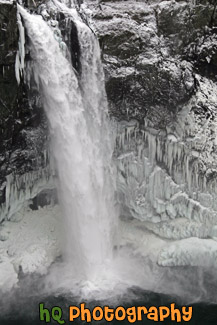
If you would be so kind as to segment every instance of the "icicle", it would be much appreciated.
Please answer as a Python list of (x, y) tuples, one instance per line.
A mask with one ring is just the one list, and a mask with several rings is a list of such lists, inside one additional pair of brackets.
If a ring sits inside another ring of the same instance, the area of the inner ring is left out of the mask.
[(13, 214), (23, 207), (24, 203), (35, 197), (41, 191), (45, 189), (50, 189), (54, 188), (54, 179), (51, 172), (50, 166), (47, 166), (46, 168), (38, 170), (21, 175), (17, 175), (11, 174), (6, 177), (6, 199), (5, 203), (1, 207), (0, 222), (6, 218), (9, 220)]
[(121, 134), (121, 147), (124, 148), (125, 144), (125, 129), (124, 129)]
[(139, 144), (141, 145), (138, 145), (138, 157), (140, 161), (142, 159), (143, 145), (143, 144)]
[(15, 73), (18, 85), (19, 83), (20, 85), (20, 80), (23, 75), (25, 62), (25, 30), (21, 20), (21, 17), (18, 11), (17, 16), (17, 20), (19, 32), (19, 36), (18, 49), (16, 56), (15, 69)]
[(173, 152), (173, 144), (170, 142), (168, 142), (168, 153), (167, 151), (168, 159), (168, 165), (167, 163), (169, 170), (171, 176), (173, 164), (173, 157), (174, 159), (173, 155), (174, 157)]

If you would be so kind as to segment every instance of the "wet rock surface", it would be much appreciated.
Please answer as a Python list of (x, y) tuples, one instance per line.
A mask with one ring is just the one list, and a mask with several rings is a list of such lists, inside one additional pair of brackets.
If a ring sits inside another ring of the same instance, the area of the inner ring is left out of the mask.
[(0, 167), (1, 171), (0, 176), (0, 201), (2, 204), (5, 200), (6, 192), (5, 186), (6, 182), (6, 176), (12, 173), (22, 174), (38, 168), (38, 165), (41, 166), (43, 159), (43, 153), (46, 147), (47, 130), (46, 121), (43, 111), (39, 103), (36, 95), (33, 93), (30, 100), (27, 88), (22, 77), (18, 85), (15, 72), (16, 59), (18, 48), (19, 34), (17, 22), (17, 11), (16, 2), (8, 1), (0, 2), (0, 140)]

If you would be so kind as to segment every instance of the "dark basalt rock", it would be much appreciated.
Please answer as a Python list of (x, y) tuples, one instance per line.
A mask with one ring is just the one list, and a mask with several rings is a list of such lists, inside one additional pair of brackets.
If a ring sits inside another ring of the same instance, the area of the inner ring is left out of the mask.
[[(6, 194), (5, 186), (6, 176), (13, 173), (21, 175), (30, 171), (34, 171), (45, 167), (48, 161), (45, 157), (48, 145), (48, 134), (47, 121), (40, 99), (37, 88), (32, 79), (31, 82), (31, 90), (25, 83), (22, 76), (19, 85), (16, 79), (15, 70), (16, 55), (18, 50), (19, 33), (17, 23), (17, 9), (16, 2), (0, 3), (0, 140), (0, 204), (4, 203)], [(63, 13), (53, 13), (54, 17), (49, 17), (58, 20), (63, 39), (67, 45), (70, 58), (73, 66), (78, 73), (81, 73), (80, 59), (80, 50), (76, 26), (72, 20), (67, 19)], [(31, 0), (27, 0), (23, 3), (32, 12), (36, 12), (40, 15), (40, 5), (43, 12), (45, 0), (35, 2)], [(25, 62), (31, 61), (30, 53), (26, 53)], [(39, 204), (36, 202), (43, 200), (38, 198), (33, 201), (33, 206)], [(28, 45), (28, 35), (25, 35), (26, 42)], [(48, 17), (43, 18), (48, 20)]]
[(30, 203), (29, 207), (33, 210), (38, 210), (38, 209), (51, 204), (57, 204), (58, 202), (58, 198), (56, 189), (48, 189), (46, 190), (42, 190), (37, 196), (32, 199), (32, 203)]
[(70, 19), (68, 21), (63, 13), (59, 13), (56, 17), (59, 23), (59, 27), (63, 38), (68, 47), (71, 58), (72, 65), (77, 72), (81, 74), (80, 54), (80, 49), (78, 37), (77, 29), (74, 22)]
[[(5, 121), (10, 115), (13, 110), (12, 108), (16, 101), (18, 88), (17, 83), (15, 76), (15, 61), (17, 49), (18, 41), (18, 30), (16, 22), (16, 4), (6, 3), (2, 3), (0, 6), (1, 10), (0, 11), (0, 64), (0, 130), (1, 140), (4, 136), (4, 125)], [(10, 130), (6, 130), (7, 133)]]
[(111, 109), (111, 114), (120, 119), (128, 119), (135, 118), (142, 123), (145, 116), (150, 116), (156, 112), (155, 106), (168, 117), (177, 113), (189, 100), (195, 93), (197, 86), (194, 73), (200, 73), (209, 77), (215, 79), (216, 52), (216, 1), (150, 1), (141, 2), (131, 1), (101, 1), (99, 6), (92, 1), (88, 2), (94, 13), (93, 16), (94, 26), (101, 44), (106, 75), (106, 88)]

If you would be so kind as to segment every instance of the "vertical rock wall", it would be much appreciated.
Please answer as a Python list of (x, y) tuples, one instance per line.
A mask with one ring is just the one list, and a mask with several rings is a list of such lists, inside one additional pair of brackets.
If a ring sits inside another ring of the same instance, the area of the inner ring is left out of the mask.
[[(6, 203), (7, 197), (10, 196), (9, 191), (11, 184), (13, 178), (19, 179), (19, 175), (24, 175), (34, 170), (35, 171), (46, 165), (46, 160), (44, 153), (46, 150), (47, 135), (46, 131), (47, 127), (47, 123), (37, 94), (33, 91), (29, 97), (27, 89), (22, 76), (19, 83), (16, 77), (16, 59), (19, 48), (18, 44), (19, 40), (19, 33), (17, 21), (17, 9), (16, 2), (5, 0), (7, 1), (0, 1), (0, 206), (1, 211)], [(27, 192), (29, 191), (28, 184), (23, 184)], [(26, 58), (28, 61), (28, 53)], [(0, 220), (4, 217), (1, 216)]]
[[(216, 100), (215, 96), (217, 68), (217, 44), (216, 1), (208, 1), (104, 1), (98, 2), (86, 0), (81, 6), (81, 14), (96, 33), (100, 41), (106, 77), (106, 86), (111, 115), (121, 122), (118, 128), (123, 141), (116, 153), (119, 158), (128, 153), (125, 140), (136, 158), (140, 151), (144, 153), (143, 158), (149, 159), (151, 164), (159, 166), (177, 186), (181, 186), (181, 179), (185, 180), (183, 191), (191, 198), (200, 201), (199, 194), (193, 195), (193, 191), (200, 192), (196, 185), (206, 183), (209, 189), (215, 186), (216, 166)], [(0, 43), (0, 84), (0, 130), (1, 134), (0, 151), (0, 202), (4, 203), (9, 194), (6, 189), (15, 186), (10, 181), (16, 178), (18, 183), (22, 184), (22, 179), (29, 171), (29, 181), (34, 183), (30, 172), (36, 170), (36, 183), (40, 177), (41, 166), (44, 174), (47, 160), (47, 126), (37, 91), (33, 85), (30, 96), (22, 79), (19, 86), (15, 76), (15, 64), (19, 38), (17, 23), (16, 3), (4, 0), (0, 2)], [(75, 26), (65, 16), (54, 11), (49, 1), (39, 1), (36, 7), (34, 1), (24, 3), (32, 10), (36, 10), (45, 20), (49, 20), (58, 38), (62, 38), (68, 46), (68, 52), (73, 65), (79, 74), (79, 47)], [(136, 123), (137, 142), (130, 136), (126, 137), (129, 127), (132, 123)], [(172, 171), (179, 169), (180, 176), (174, 176)], [(157, 216), (160, 217), (159, 208), (154, 207)], [(125, 183), (123, 193), (130, 190)], [(26, 61), (31, 60), (27, 50)], [(160, 142), (161, 153), (156, 149)], [(6, 175), (15, 174), (9, 177), (6, 185)], [(189, 183), (194, 184), (194, 188), (189, 189)], [(197, 173), (202, 180), (197, 181)], [(137, 199), (133, 197), (133, 206)]]
[(151, 223), (146, 225), (151, 230), (167, 238), (184, 238), (194, 236), (205, 237), (214, 236), (217, 219), (217, 183), (216, 179), (217, 171), (217, 97), (216, 49), (217, 29), (216, 1), (145, 1), (141, 2), (129, 1), (101, 1), (98, 6), (93, 0), (88, 2), (87, 14), (92, 9), (89, 19), (99, 38), (101, 43), (106, 74), (106, 86), (112, 114), (118, 121), (118, 133), (116, 155), (118, 170), (119, 198), (123, 214)]

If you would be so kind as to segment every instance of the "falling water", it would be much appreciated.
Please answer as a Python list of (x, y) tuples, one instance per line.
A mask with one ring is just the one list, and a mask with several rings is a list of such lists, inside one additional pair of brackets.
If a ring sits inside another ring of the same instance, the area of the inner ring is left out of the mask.
[[(51, 139), (51, 147), (56, 163), (59, 195), (63, 218), (62, 229), (59, 233), (63, 240), (63, 262), (55, 261), (42, 280), (43, 291), (39, 285), (40, 296), (59, 293), (67, 296), (68, 290), (75, 296), (97, 300), (111, 298), (118, 294), (121, 298), (128, 288), (135, 286), (148, 290), (173, 294), (176, 293), (190, 301), (204, 298), (215, 299), (215, 285), (210, 293), (209, 282), (204, 282), (200, 268), (194, 269), (196, 259), (206, 264), (216, 258), (216, 242), (187, 237), (190, 232), (197, 236), (212, 235), (211, 228), (204, 229), (195, 223), (188, 223), (192, 218), (192, 212), (200, 215), (197, 201), (186, 195), (160, 166), (155, 165), (157, 160), (172, 170), (176, 160), (185, 155), (185, 149), (180, 149), (176, 141), (169, 140), (164, 147), (159, 137), (145, 129), (142, 138), (148, 145), (148, 155), (143, 154), (146, 148), (141, 142), (136, 146), (137, 134), (137, 123), (131, 121), (120, 126), (121, 130), (119, 140), (120, 148), (125, 150), (118, 158), (119, 177), (118, 181), (124, 198), (134, 219), (121, 220), (119, 229), (120, 247), (118, 254), (113, 255), (113, 248), (117, 222), (115, 204), (112, 159), (113, 147), (108, 115), (99, 45), (94, 35), (79, 17), (75, 7), (70, 8), (66, 6), (68, 0), (51, 0), (46, 3), (47, 7), (51, 6), (53, 14), (61, 12), (67, 21), (72, 20), (77, 30), (80, 48), (80, 64), (79, 75), (72, 66), (66, 45), (63, 41), (57, 22), (45, 21), (42, 16), (31, 14), (18, 5), (18, 19), (20, 35), (19, 49), (16, 61), (16, 78), (20, 82), (20, 75), (25, 75), (25, 79), (30, 88), (37, 86), (49, 123)], [(12, 214), (26, 198), (24, 190), (20, 191), (12, 178), (8, 178), (8, 184), (6, 212)], [(17, 183), (27, 183), (32, 189), (36, 179), (25, 175)], [(189, 187), (199, 179), (192, 182), (189, 176), (189, 162), (186, 158), (184, 171)], [(160, 214), (165, 219), (165, 211), (178, 226), (168, 222), (148, 222), (158, 220)], [(163, 267), (172, 265), (176, 266), (186, 262), (193, 266), (188, 269)], [(171, 240), (173, 234), (187, 238), (174, 244)], [(25, 46), (29, 50), (31, 59), (24, 63)], [(27, 264), (44, 251), (39, 249), (39, 253), (31, 255)], [(22, 265), (19, 254), (16, 262), (20, 270)], [(201, 206), (201, 210), (208, 221), (207, 210)], [(32, 291), (32, 279), (30, 279), (31, 290), (27, 289), (27, 299)], [(178, 223), (179, 215), (188, 222)], [(130, 140), (138, 153), (134, 155)], [(27, 196), (28, 200), (35, 195), (33, 191)], [(42, 174), (47, 176), (47, 168)], [(28, 38), (25, 43), (25, 31)], [(140, 215), (143, 222), (137, 220)], [(14, 280), (18, 281), (16, 272)], [(211, 278), (216, 278), (211, 272)], [(40, 263), (44, 263), (43, 256)], [(157, 213), (153, 212), (153, 206)]]
[[(114, 188), (112, 162), (112, 145), (107, 116), (107, 103), (104, 86), (104, 78), (100, 55), (99, 44), (91, 30), (80, 20), (75, 9), (64, 7), (69, 18), (73, 20), (77, 28), (81, 51), (81, 77), (78, 76), (65, 54), (65, 47), (58, 42), (50, 26), (39, 15), (31, 15), (19, 5), (19, 11), (23, 19), (29, 40), (31, 60), (26, 70), (26, 74), (29, 84), (36, 83), (41, 96), (45, 111), (48, 118), (52, 143), (52, 149), (56, 164), (58, 176), (59, 195), (64, 217), (65, 230), (64, 253), (65, 258), (76, 273), (79, 280), (96, 280), (104, 266), (112, 260), (113, 248), (113, 236), (115, 232), (116, 216), (114, 204)], [(54, 0), (55, 5), (60, 7), (66, 5)]]

